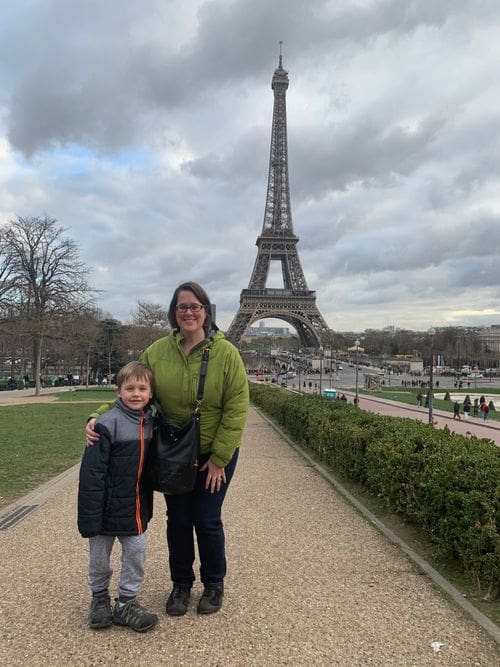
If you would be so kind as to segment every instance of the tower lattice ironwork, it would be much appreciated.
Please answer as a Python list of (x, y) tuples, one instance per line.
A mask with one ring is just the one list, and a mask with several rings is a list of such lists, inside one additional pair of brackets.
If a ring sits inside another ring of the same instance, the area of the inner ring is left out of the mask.
[[(280, 48), (279, 65), (273, 75), (271, 87), (274, 92), (274, 101), (267, 194), (262, 232), (256, 242), (258, 252), (248, 288), (241, 291), (239, 308), (226, 335), (233, 343), (238, 344), (247, 327), (256, 321), (265, 318), (274, 318), (286, 321), (296, 329), (302, 346), (307, 347), (318, 347), (330, 332), (316, 305), (316, 294), (308, 288), (297, 250), (298, 237), (293, 233), (288, 168), (286, 105), (286, 93), (289, 84), (288, 73), (283, 68)], [(281, 261), (284, 288), (278, 289), (266, 288), (271, 261)]]

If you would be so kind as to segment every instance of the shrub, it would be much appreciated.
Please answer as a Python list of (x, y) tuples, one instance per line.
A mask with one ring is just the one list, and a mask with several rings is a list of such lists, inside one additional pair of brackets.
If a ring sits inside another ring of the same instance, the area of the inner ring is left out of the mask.
[(460, 435), (409, 419), (382, 416), (360, 410), (344, 402), (316, 395), (292, 394), (277, 387), (250, 383), (251, 401), (278, 422), (296, 442), (312, 450), (317, 457), (349, 478), (361, 484), (384, 501), (387, 507), (426, 532), (441, 556), (455, 561), (481, 589), (497, 592), (500, 579), (500, 450), (492, 441)]

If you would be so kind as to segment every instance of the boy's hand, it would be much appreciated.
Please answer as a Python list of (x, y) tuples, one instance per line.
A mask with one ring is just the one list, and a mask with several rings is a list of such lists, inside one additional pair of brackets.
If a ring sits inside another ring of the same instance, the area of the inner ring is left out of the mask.
[(87, 447), (91, 446), (96, 443), (99, 439), (99, 435), (94, 429), (96, 421), (95, 417), (88, 420), (86, 425), (85, 430), (86, 443)]

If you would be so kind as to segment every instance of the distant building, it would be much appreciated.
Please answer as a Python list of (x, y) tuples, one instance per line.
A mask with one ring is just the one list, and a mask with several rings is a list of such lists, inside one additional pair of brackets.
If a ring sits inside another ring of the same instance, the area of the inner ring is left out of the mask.
[(290, 331), (287, 327), (271, 327), (263, 326), (261, 322), (256, 328), (251, 326), (246, 329), (244, 336), (269, 336), (284, 337), (288, 337), (292, 335)]
[(478, 333), (479, 337), (483, 351), (490, 352), (500, 352), (500, 323), (483, 329)]

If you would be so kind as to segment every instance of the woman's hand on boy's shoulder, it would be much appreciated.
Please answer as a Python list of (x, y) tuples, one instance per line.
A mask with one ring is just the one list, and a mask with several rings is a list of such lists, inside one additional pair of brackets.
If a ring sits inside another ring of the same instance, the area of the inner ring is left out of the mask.
[(96, 419), (91, 417), (87, 422), (85, 429), (86, 446), (89, 447), (95, 444), (99, 439), (99, 434), (94, 430)]

